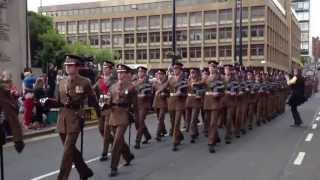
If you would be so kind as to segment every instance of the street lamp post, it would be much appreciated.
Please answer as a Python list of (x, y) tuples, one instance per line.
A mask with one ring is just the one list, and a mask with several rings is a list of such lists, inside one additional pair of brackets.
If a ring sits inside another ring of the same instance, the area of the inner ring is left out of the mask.
[(239, 63), (241, 68), (243, 65), (243, 55), (242, 51), (243, 49), (242, 44), (243, 46), (242, 35), (243, 37), (242, 30), (242, 11), (243, 13), (242, 8), (242, 0), (239, 0), (240, 11), (239, 20), (240, 18), (239, 27)]
[[(243, 44), (242, 37), (243, 37), (242, 30), (243, 29), (242, 24), (242, 18), (243, 14), (242, 7), (242, 0), (235, 0), (235, 6), (234, 23), (234, 51), (235, 49), (234, 56), (234, 62), (238, 62), (241, 67), (243, 66), (243, 51), (242, 53), (243, 48)], [(239, 30), (238, 27), (238, 22), (237, 24), (238, 16), (238, 8), (239, 10)], [(239, 33), (239, 47), (238, 44), (238, 31)], [(237, 58), (239, 55), (239, 61)]]
[(176, 61), (176, 0), (172, 0), (172, 53), (173, 51), (172, 58), (172, 63), (173, 65)]

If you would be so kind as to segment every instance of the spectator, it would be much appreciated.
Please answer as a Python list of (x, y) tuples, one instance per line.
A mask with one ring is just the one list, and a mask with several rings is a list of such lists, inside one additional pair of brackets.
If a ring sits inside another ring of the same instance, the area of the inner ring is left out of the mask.
[(33, 98), (34, 96), (33, 89), (35, 81), (35, 79), (33, 76), (31, 71), (26, 71), (24, 74), (23, 87), (24, 105), (24, 125), (25, 125), (27, 129), (29, 129), (32, 122), (33, 106), (34, 108)]
[(45, 90), (44, 87), (44, 81), (42, 78), (38, 78), (36, 81), (34, 88), (34, 101), (36, 109), (36, 112), (34, 117), (33, 118), (33, 126), (31, 126), (35, 129), (37, 129), (43, 126), (43, 116), (45, 113), (46, 112), (44, 107), (42, 106), (40, 102), (39, 102), (41, 98), (45, 98), (46, 96)]
[(57, 71), (57, 70), (55, 66), (51, 63), (49, 63), (48, 68), (48, 86), (49, 84), (48, 96), (51, 98), (55, 97), (54, 96), (55, 89), (56, 85)]
[(287, 83), (291, 88), (291, 95), (289, 100), (288, 103), (291, 107), (291, 111), (294, 119), (294, 124), (290, 126), (292, 127), (300, 127), (302, 123), (303, 123), (300, 115), (297, 109), (297, 107), (306, 101), (304, 89), (305, 87), (305, 83), (304, 79), (301, 74), (301, 70), (299, 69), (294, 69), (293, 74), (293, 78), (289, 80), (289, 76), (286, 76)]

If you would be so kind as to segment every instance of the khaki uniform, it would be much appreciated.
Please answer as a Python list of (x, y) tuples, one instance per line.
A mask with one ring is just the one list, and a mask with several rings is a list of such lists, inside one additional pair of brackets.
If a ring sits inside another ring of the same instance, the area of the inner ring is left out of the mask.
[[(170, 94), (167, 93), (166, 90), (159, 94), (154, 96), (153, 104), (153, 108), (155, 109), (157, 115), (158, 121), (157, 135), (156, 135), (158, 140), (161, 136), (162, 136), (167, 133), (165, 125), (165, 113), (167, 112), (168, 108), (168, 106), (167, 99)], [(158, 91), (165, 82), (162, 83), (158, 81), (155, 81), (153, 85), (154, 92)]]
[(81, 154), (77, 148), (76, 149), (76, 144), (78, 136), (84, 123), (82, 119), (83, 115), (81, 110), (81, 106), (85, 98), (90, 97), (95, 98), (95, 94), (92, 88), (88, 79), (78, 75), (73, 79), (64, 79), (60, 81), (59, 88), (59, 102), (65, 106), (61, 109), (57, 124), (57, 131), (59, 132), (61, 140), (64, 146), (64, 151), (59, 173), (58, 180), (67, 180), (73, 164), (73, 162), (81, 177), (87, 177), (88, 174), (92, 173), (84, 161)]
[(247, 95), (248, 101), (248, 125), (249, 129), (252, 129), (254, 124), (254, 121), (256, 117), (257, 101), (258, 96), (257, 95), (254, 88), (256, 87), (254, 87), (254, 83), (253, 81), (249, 81), (247, 82), (251, 85), (250, 90), (250, 92), (248, 92), (248, 97)]
[[(151, 105), (152, 100), (152, 96), (150, 95), (146, 95), (141, 92), (138, 92), (137, 99), (138, 113), (138, 117), (135, 122), (136, 127), (137, 131), (136, 142), (140, 144), (143, 134), (147, 142), (150, 138), (151, 140), (151, 135), (146, 125), (145, 120)], [(146, 83), (149, 83), (147, 79), (137, 79), (133, 84), (138, 91), (139, 87), (140, 86)]]
[(186, 115), (187, 129), (188, 131), (191, 127), (191, 138), (194, 139), (198, 137), (199, 136), (199, 132), (197, 124), (198, 123), (198, 119), (201, 107), (202, 107), (202, 98), (201, 96), (197, 96), (196, 92), (194, 88), (194, 85), (201, 84), (201, 81), (195, 81), (189, 80), (188, 85), (188, 96), (186, 99)]
[(213, 94), (213, 90), (209, 89), (209, 84), (215, 80), (210, 76), (209, 76), (205, 82), (207, 89), (204, 99), (204, 103), (203, 107), (206, 112), (206, 116), (208, 124), (208, 145), (214, 145), (216, 144), (216, 140), (219, 139), (218, 131), (218, 127), (221, 122), (219, 122), (221, 119), (223, 105), (222, 102), (223, 94), (217, 95)]
[(15, 101), (12, 96), (11, 96), (9, 91), (6, 90), (2, 87), (0, 87), (0, 113), (2, 109), (3, 113), (4, 112), (10, 126), (13, 136), (13, 141), (15, 142), (19, 142), (23, 140), (22, 134), (22, 130), (18, 117), (18, 110)]
[(129, 117), (131, 112), (135, 118), (138, 116), (137, 109), (137, 92), (134, 86), (130, 83), (126, 83), (122, 84), (118, 82), (111, 87), (110, 115), (110, 124), (114, 137), (112, 152), (111, 167), (113, 169), (117, 169), (120, 159), (121, 154), (125, 160), (129, 162), (131, 157), (133, 156), (130, 151), (129, 147), (125, 141), (124, 135), (129, 124)]

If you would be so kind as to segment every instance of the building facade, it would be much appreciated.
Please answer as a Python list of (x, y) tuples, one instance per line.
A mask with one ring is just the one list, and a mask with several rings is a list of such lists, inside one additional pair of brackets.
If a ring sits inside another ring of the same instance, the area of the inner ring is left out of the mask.
[(316, 61), (314, 62), (319, 62), (320, 58), (320, 41), (319, 37), (313, 37), (312, 40), (312, 46), (313, 50), (312, 51), (314, 60)]
[(310, 0), (292, 0), (292, 6), (295, 11), (296, 12), (300, 27), (301, 31), (301, 55), (306, 56), (307, 56), (311, 55), (310, 48), (310, 5)]
[[(103, 2), (75, 4), (43, 7), (40, 11), (44, 14), (53, 17), (56, 29), (63, 35), (69, 43), (80, 42), (87, 43), (94, 47), (101, 48), (111, 48), (117, 55), (116, 59), (125, 64), (144, 64), (151, 68), (167, 68), (171, 61), (170, 56), (172, 40), (172, 5), (172, 0), (115, 0)], [(234, 45), (235, 30), (234, 21), (234, 2), (227, 0), (177, 0), (177, 8), (176, 27), (177, 51), (181, 57), (181, 61), (188, 67), (204, 67), (209, 60), (216, 60), (224, 64), (234, 63), (235, 50)], [(300, 30), (298, 26), (298, 22), (292, 14), (291, 5), (284, 0), (243, 0), (243, 65), (286, 70), (290, 69), (293, 59), (299, 58)]]
[(26, 34), (26, 15), (27, 1), (14, 1), (0, 0), (0, 72), (5, 70), (12, 74), (13, 81), (19, 88), (21, 83), (20, 74), (26, 66), (27, 53)]

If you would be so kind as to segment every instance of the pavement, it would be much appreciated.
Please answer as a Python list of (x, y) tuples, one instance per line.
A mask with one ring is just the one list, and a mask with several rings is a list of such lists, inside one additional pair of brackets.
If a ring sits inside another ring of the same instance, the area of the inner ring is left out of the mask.
[[(89, 166), (93, 170), (95, 174), (92, 180), (104, 180), (108, 179), (121, 180), (125, 180), (129, 179), (134, 180), (210, 180), (214, 179), (219, 180), (299, 180), (303, 179), (310, 180), (320, 180), (320, 174), (319, 170), (320, 164), (320, 157), (318, 151), (320, 144), (320, 134), (318, 129), (320, 128), (320, 96), (318, 93), (298, 109), (304, 121), (304, 126), (300, 128), (295, 128), (289, 127), (293, 122), (289, 107), (285, 113), (279, 116), (269, 123), (260, 127), (255, 127), (254, 130), (239, 139), (235, 139), (232, 144), (226, 145), (222, 143), (216, 148), (217, 153), (211, 155), (208, 151), (206, 138), (202, 135), (196, 144), (190, 144), (189, 134), (184, 133), (186, 138), (178, 152), (171, 152), (172, 144), (171, 137), (165, 137), (161, 143), (154, 140), (149, 144), (145, 145), (139, 150), (135, 150), (131, 148), (136, 157), (131, 166), (127, 167), (120, 165), (119, 172), (119, 176), (110, 179), (107, 175), (110, 171), (110, 161), (103, 162), (97, 161), (102, 149), (101, 144), (102, 140), (95, 126), (87, 127), (85, 131), (84, 146), (84, 156)], [(5, 177), (9, 180), (56, 180), (63, 149), (57, 134), (49, 134), (47, 135), (33, 138), (26, 140), (26, 147), (23, 153), (19, 155), (15, 152), (11, 144), (6, 145), (4, 153), (5, 157)], [(154, 115), (149, 115), (146, 123), (154, 136), (157, 123), (156, 119)], [(74, 168), (70, 175), (70, 180), (78, 180), (79, 176)], [(132, 129), (132, 136), (133, 138), (136, 130)], [(134, 138), (130, 139), (133, 143)], [(128, 133), (126, 136), (128, 141)]]

